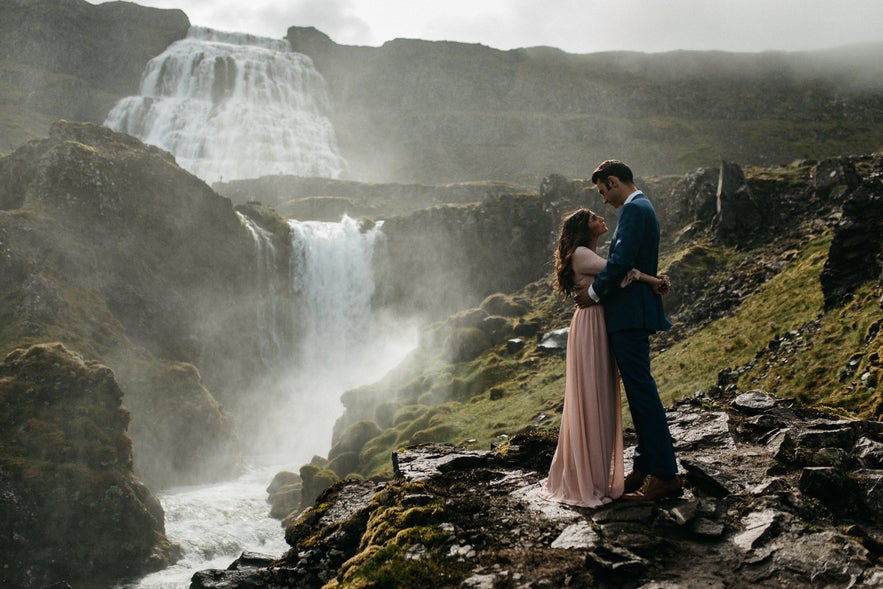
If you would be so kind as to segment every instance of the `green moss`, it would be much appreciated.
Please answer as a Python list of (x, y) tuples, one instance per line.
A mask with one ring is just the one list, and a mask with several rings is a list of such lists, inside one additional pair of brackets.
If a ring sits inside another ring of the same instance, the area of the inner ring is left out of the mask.
[(433, 442), (451, 442), (449, 441), (461, 438), (461, 433), (458, 427), (450, 424), (438, 424), (423, 430), (421, 430), (414, 433), (409, 441), (409, 445), (415, 445)]
[[(470, 569), (470, 564), (449, 557), (443, 546), (452, 539), (450, 532), (441, 529), (440, 525), (447, 519), (443, 507), (444, 502), (432, 488), (422, 483), (404, 483), (377, 493), (373, 499), (371, 512), (357, 554), (341, 566), (341, 576), (328, 587), (350, 588), (361, 587), (385, 587), (392, 588), (407, 587), (458, 586)], [(434, 498), (420, 506), (406, 507), (404, 499), (408, 494)], [(419, 557), (409, 557), (408, 551), (421, 546)]]
[[(739, 380), (743, 385), (777, 391), (784, 396), (795, 396), (805, 404), (820, 404), (861, 418), (878, 419), (883, 415), (879, 379), (881, 354), (883, 350), (883, 337), (880, 333), (881, 322), (879, 309), (880, 287), (869, 283), (860, 289), (851, 301), (820, 316), (817, 332), (812, 335), (812, 344), (784, 362), (777, 362), (768, 367), (763, 363), (747, 373)], [(778, 383), (787, 383), (786, 389)]]
[(481, 329), (470, 327), (454, 329), (446, 338), (444, 342), (443, 347), (446, 356), (454, 362), (459, 362), (472, 360), (478, 356), (490, 346), (490, 341), (487, 335)]
[(705, 328), (657, 355), (653, 360), (653, 369), (663, 400), (668, 403), (716, 385), (718, 373), (724, 368), (745, 366), (778, 335), (800, 328), (815, 318), (822, 309), (823, 299), (819, 279), (830, 243), (830, 235), (809, 242), (795, 259), (781, 272), (744, 301), (733, 315), (714, 321)]

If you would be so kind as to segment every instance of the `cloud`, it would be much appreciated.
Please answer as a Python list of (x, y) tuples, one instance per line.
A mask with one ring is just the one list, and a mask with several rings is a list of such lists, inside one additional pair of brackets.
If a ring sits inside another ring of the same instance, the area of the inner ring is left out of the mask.
[(853, 0), (836, 5), (826, 0), (741, 0), (735, 3), (718, 0), (480, 0), (288, 0), (140, 0), (138, 4), (163, 8), (181, 8), (195, 25), (278, 38), (284, 37), (289, 26), (314, 26), (341, 44), (378, 45), (397, 37), (481, 43), (501, 50), (547, 44), (576, 54), (610, 50), (669, 51), (678, 49), (744, 51), (815, 49), (862, 42), (881, 42), (883, 22), (883, 3), (878, 0)]

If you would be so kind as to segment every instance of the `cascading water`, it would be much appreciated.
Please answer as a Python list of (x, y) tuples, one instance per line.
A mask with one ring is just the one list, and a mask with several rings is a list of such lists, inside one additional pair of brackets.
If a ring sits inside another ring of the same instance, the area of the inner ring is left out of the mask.
[(284, 456), (300, 455), (306, 463), (316, 454), (326, 454), (330, 446), (333, 423), (343, 410), (339, 400), (342, 392), (376, 380), (397, 365), (417, 343), (417, 330), (408, 322), (383, 316), (372, 303), (375, 287), (373, 274), (374, 256), (382, 242), (382, 223), (364, 231), (357, 220), (345, 217), (338, 223), (289, 221), (291, 232), (291, 256), (289, 261), (290, 305), (291, 331), (297, 335), (291, 358), (276, 368), (279, 375), (271, 415), (264, 416), (256, 447), (279, 452)]
[[(344, 391), (375, 381), (394, 368), (417, 343), (417, 330), (412, 322), (388, 320), (371, 305), (374, 292), (373, 260), (383, 239), (380, 223), (364, 231), (358, 222), (346, 217), (339, 223), (289, 221), (291, 232), (290, 249), (275, 247), (270, 234), (244, 215), (239, 217), (255, 243), (255, 278), (266, 293), (256, 303), (255, 321), (263, 332), (262, 354), (270, 372), (277, 375), (267, 410), (262, 411), (262, 422), (252, 430), (255, 453), (247, 473), (237, 480), (218, 484), (172, 489), (158, 494), (166, 513), (166, 534), (183, 548), (183, 557), (176, 565), (127, 585), (125, 589), (186, 589), (194, 572), (209, 568), (225, 568), (245, 550), (280, 556), (287, 548), (279, 521), (267, 517), (266, 489), (274, 474), (281, 470), (296, 470), (317, 454), (327, 454), (334, 422), (343, 410), (339, 398)], [(287, 278), (280, 281), (278, 270), (287, 266)], [(297, 334), (296, 341), (284, 341), (288, 334)], [(283, 350), (291, 350), (291, 358), (284, 358)], [(284, 256), (291, 255), (286, 266)]]
[(270, 233), (242, 213), (236, 212), (241, 222), (251, 236), (255, 247), (255, 265), (260, 294), (255, 302), (255, 318), (259, 337), (260, 355), (263, 365), (270, 369), (278, 365), (287, 348), (286, 343), (291, 337), (291, 332), (283, 328), (289, 322), (285, 313), (289, 306), (285, 293), (286, 281), (282, 280), (278, 271), (280, 255)]
[(127, 133), (172, 153), (181, 166), (207, 182), (284, 174), (337, 178), (346, 166), (338, 151), (334, 129), (328, 117), (331, 107), (324, 81), (308, 56), (290, 51), (286, 42), (237, 33), (228, 33), (192, 26), (186, 38), (174, 43), (148, 64), (142, 78), (140, 95), (123, 98), (109, 113), (104, 124), (112, 129)]

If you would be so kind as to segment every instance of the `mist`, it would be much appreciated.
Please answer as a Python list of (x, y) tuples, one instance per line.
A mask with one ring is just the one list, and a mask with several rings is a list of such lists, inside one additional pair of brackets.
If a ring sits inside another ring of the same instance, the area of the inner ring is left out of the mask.
[(883, 8), (876, 0), (857, 0), (837, 7), (823, 0), (748, 0), (727, 5), (699, 0), (678, 0), (660, 3), (631, 0), (616, 2), (565, 0), (484, 1), (478, 4), (464, 0), (455, 0), (440, 4), (429, 1), (411, 2), (400, 0), (378, 3), (367, 0), (353, 0), (281, 2), (277, 0), (207, 2), (203, 0), (143, 0), (140, 5), (184, 10), (193, 24), (275, 38), (284, 37), (289, 26), (315, 26), (340, 44), (374, 46), (399, 38), (476, 43), (503, 50), (542, 46), (555, 47), (574, 54), (613, 51), (661, 52), (683, 50), (746, 52), (818, 50), (857, 43), (879, 43)]

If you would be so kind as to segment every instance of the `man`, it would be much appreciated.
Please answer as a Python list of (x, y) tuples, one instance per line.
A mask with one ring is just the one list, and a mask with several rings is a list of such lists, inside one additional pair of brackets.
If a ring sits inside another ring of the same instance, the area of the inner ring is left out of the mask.
[(623, 499), (647, 501), (682, 495), (682, 484), (677, 474), (677, 466), (665, 412), (650, 367), (649, 334), (668, 329), (672, 326), (664, 314), (661, 297), (644, 282), (634, 281), (623, 288), (619, 287), (629, 270), (635, 268), (646, 274), (657, 275), (660, 230), (655, 211), (648, 198), (635, 186), (632, 170), (620, 160), (606, 160), (593, 172), (592, 180), (604, 201), (620, 211), (616, 229), (612, 238), (606, 266), (587, 291), (584, 287), (574, 295), (579, 306), (603, 302), (607, 332), (624, 386), (638, 441), (634, 456), (633, 471), (626, 477)]

